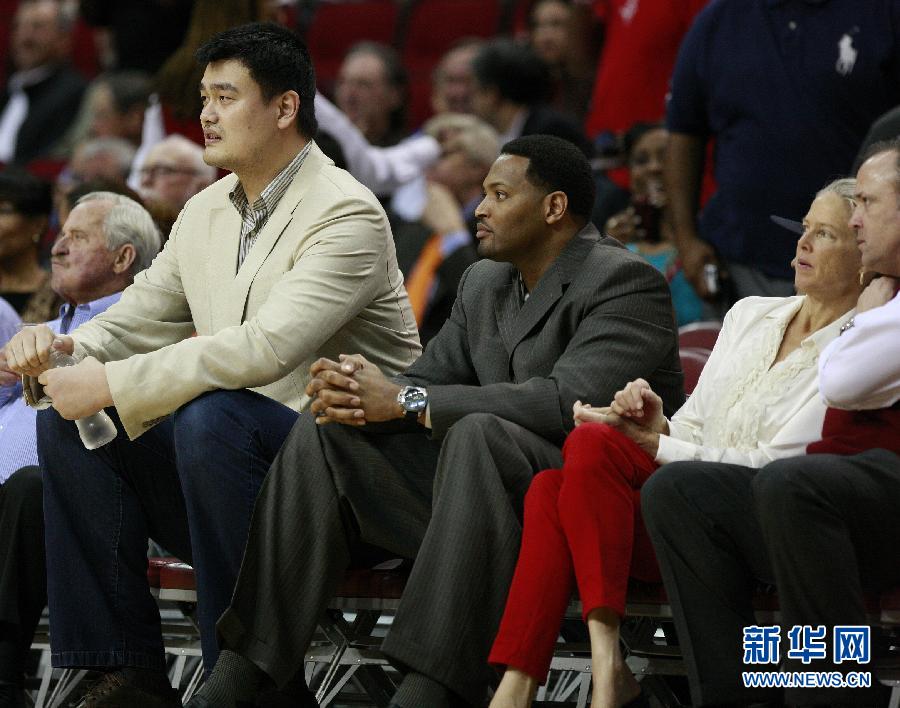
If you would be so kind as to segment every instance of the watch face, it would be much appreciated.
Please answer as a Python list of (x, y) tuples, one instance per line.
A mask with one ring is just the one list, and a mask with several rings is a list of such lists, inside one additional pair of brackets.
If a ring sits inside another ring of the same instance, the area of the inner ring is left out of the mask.
[(425, 389), (416, 387), (407, 387), (401, 391), (401, 398), (400, 402), (402, 406), (406, 411), (415, 412), (421, 412), (426, 408), (427, 402), (427, 394)]

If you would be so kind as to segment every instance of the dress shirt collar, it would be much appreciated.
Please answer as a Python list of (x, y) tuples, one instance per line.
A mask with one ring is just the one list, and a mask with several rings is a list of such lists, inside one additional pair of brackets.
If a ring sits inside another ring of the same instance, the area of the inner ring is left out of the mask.
[(229, 198), (242, 217), (248, 206), (254, 211), (265, 211), (268, 216), (272, 214), (305, 160), (311, 149), (312, 141), (308, 141), (306, 145), (295, 156), (273, 179), (262, 191), (253, 205), (249, 205), (243, 186), (239, 181), (233, 190), (229, 194)]
[(102, 297), (90, 302), (76, 305), (64, 304), (60, 307), (59, 328), (60, 333), (67, 334), (84, 322), (103, 312), (120, 299), (122, 295), (121, 291), (107, 296)]
[[(800, 347), (814, 347), (818, 353), (822, 352), (828, 344), (838, 336), (841, 327), (855, 312), (855, 308), (840, 316), (832, 322), (809, 335), (801, 342)], [(796, 296), (785, 299), (784, 305), (773, 309), (766, 315), (766, 319), (782, 320), (785, 329), (789, 324), (791, 320), (799, 310), (805, 300), (805, 296)]]

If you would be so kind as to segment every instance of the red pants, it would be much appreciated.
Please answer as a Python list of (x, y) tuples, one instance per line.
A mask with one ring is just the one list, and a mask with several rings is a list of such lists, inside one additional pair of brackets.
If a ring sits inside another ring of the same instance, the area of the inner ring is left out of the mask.
[(564, 468), (542, 471), (536, 476), (525, 497), (523, 537), (520, 552), (503, 618), (488, 661), (493, 664), (512, 666), (541, 681), (545, 681), (564, 614), (577, 582), (585, 619), (591, 610), (604, 607), (624, 616), (628, 577), (658, 582), (660, 578), (653, 549), (640, 516), (640, 488), (659, 465), (627, 437), (606, 424), (581, 424), (569, 435), (563, 448)]

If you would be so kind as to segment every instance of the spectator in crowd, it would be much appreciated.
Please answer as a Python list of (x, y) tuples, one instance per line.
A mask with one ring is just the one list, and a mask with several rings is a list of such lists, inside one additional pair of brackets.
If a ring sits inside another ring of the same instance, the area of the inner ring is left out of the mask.
[(79, 110), (65, 135), (54, 147), (52, 157), (67, 158), (71, 156), (75, 147), (92, 138), (105, 137), (123, 138), (136, 149), (141, 144), (143, 119), (150, 95), (150, 77), (144, 74), (132, 71), (120, 72), (116, 71), (99, 76), (87, 88)]
[(473, 63), (476, 85), (472, 101), (474, 112), (498, 131), (502, 143), (520, 136), (536, 134), (554, 135), (572, 142), (590, 157), (591, 148), (579, 126), (573, 119), (546, 106), (551, 84), (548, 67), (530, 48), (506, 39), (497, 39), (486, 43), (479, 51)]
[(448, 189), (460, 207), (462, 216), (474, 239), (477, 226), (475, 211), (483, 196), (482, 191), (483, 181), (500, 150), (500, 143), (496, 131), (489, 125), (473, 116), (456, 114), (433, 117), (427, 125), (425, 131), (438, 136), (442, 150), (441, 158), (425, 173), (430, 181), (442, 185)]
[(344, 59), (338, 74), (335, 89), (335, 103), (359, 129), (370, 143), (377, 146), (387, 146), (396, 144), (406, 135), (405, 110), (407, 76), (399, 57), (393, 48), (376, 42), (364, 41), (351, 47)]
[[(757, 580), (776, 584), (784, 631), (797, 626), (824, 627), (825, 656), (814, 663), (816, 671), (868, 670), (854, 661), (841, 661), (835, 626), (864, 627), (868, 624), (862, 589), (880, 590), (900, 583), (900, 441), (898, 437), (900, 389), (900, 298), (896, 297), (900, 274), (900, 142), (875, 144), (857, 174), (856, 203), (850, 224), (856, 233), (864, 269), (881, 274), (859, 296), (856, 315), (844, 323), (841, 336), (820, 355), (819, 388), (828, 410), (818, 441), (807, 446), (808, 455), (774, 462), (759, 470), (713, 462), (684, 462), (663, 467), (645, 488), (643, 509), (672, 605), (677, 630), (686, 660), (694, 705), (776, 700), (792, 705), (876, 705), (878, 689), (844, 688), (768, 690), (742, 687), (744, 628), (756, 624), (750, 599)], [(782, 641), (780, 659), (784, 671), (811, 670), (788, 652), (788, 641)]]
[[(586, 131), (592, 139), (605, 133), (617, 137), (638, 122), (653, 123), (665, 116), (665, 99), (679, 47), (694, 18), (710, 0), (680, 0), (676, 2), (662, 2), (658, 0), (593, 0), (594, 15), (603, 23), (603, 47), (597, 67), (592, 94), (590, 110), (586, 120)], [(577, 16), (577, 22), (586, 23), (589, 17)], [(620, 186), (627, 187), (627, 181), (620, 181)]]
[[(52, 653), (58, 666), (88, 666), (106, 672), (86, 700), (91, 708), (142, 704), (179, 705), (166, 677), (158, 610), (148, 591), (144, 562), (148, 534), (197, 570), (202, 649), (210, 669), (218, 652), (214, 624), (231, 597), (256, 493), (274, 456), (308, 398), (303, 395), (313, 360), (363, 348), (385, 371), (402, 371), (421, 351), (383, 210), (371, 193), (325, 158), (310, 137), (315, 134), (313, 69), (304, 44), (293, 32), (275, 25), (251, 24), (225, 31), (203, 46), (197, 56), (206, 68), (200, 85), (206, 162), (232, 172), (186, 205), (163, 252), (110, 309), (60, 341), (80, 362), (72, 367), (44, 370), (53, 333), (45, 327), (26, 328), (5, 347), (10, 368), (40, 378), (56, 409), (38, 413), (38, 444), (44, 473), (49, 602), (53, 624)], [(124, 433), (99, 453), (84, 450), (72, 421), (111, 405)]]
[[(0, 388), (0, 554), (0, 706), (26, 705), (16, 702), (22, 689), (24, 665), (40, 615), (47, 602), (41, 474), (38, 463), (35, 428), (35, 411), (24, 403), (21, 382), (17, 378)], [(102, 312), (119, 299), (121, 291), (131, 283), (135, 274), (147, 267), (160, 248), (160, 236), (149, 214), (136, 203), (126, 197), (110, 193), (93, 193), (83, 197), (73, 210), (54, 246), (51, 285), (64, 302), (58, 318), (46, 324), (54, 333), (65, 334)], [(4, 356), (0, 352), (0, 372), (7, 372)]]
[(774, 459), (803, 454), (807, 444), (818, 438), (826, 411), (817, 388), (817, 360), (820, 352), (838, 335), (862, 289), (859, 280), (860, 261), (854, 232), (847, 224), (852, 208), (854, 180), (840, 180), (821, 190), (808, 211), (794, 257), (797, 289), (805, 295), (788, 298), (751, 298), (732, 308), (698, 384), (687, 403), (668, 421), (664, 416), (660, 399), (645, 380), (633, 381), (616, 394), (608, 409), (575, 403), (576, 430), (567, 438), (561, 467), (538, 474), (526, 497), (522, 546), (504, 617), (490, 657), (492, 663), (508, 667), (490, 708), (525, 708), (531, 704), (538, 683), (545, 680), (565, 609), (577, 585), (591, 639), (593, 686), (592, 707), (615, 708), (635, 699), (640, 690), (619, 652), (619, 631), (629, 576), (657, 583), (660, 576), (638, 510), (641, 488), (661, 464), (679, 460), (711, 460), (758, 467)]
[(532, 4), (529, 16), (529, 44), (550, 69), (552, 81), (551, 105), (562, 112), (572, 116), (580, 123), (584, 121), (590, 97), (592, 78), (591, 67), (584, 66), (579, 55), (580, 43), (573, 41), (573, 36), (578, 34), (576, 22), (578, 16), (571, 0), (538, 0)]
[(450, 113), (468, 114), (473, 111), (472, 100), (475, 84), (472, 64), (484, 40), (477, 38), (464, 38), (452, 46), (441, 59), (433, 71), (431, 105), (435, 114)]
[(23, 164), (47, 154), (65, 133), (78, 109), (87, 82), (68, 65), (73, 20), (62, 3), (55, 0), (22, 0), (15, 14), (12, 31), (10, 56), (15, 70), (0, 94), (0, 163)]
[(144, 113), (147, 107), (150, 91), (150, 76), (140, 71), (117, 71), (98, 77), (93, 83), (89, 92), (90, 134), (95, 137), (117, 137), (125, 139), (136, 148), (140, 145)]
[[(900, 5), (894, 0), (874, 0), (862, 14), (856, 0), (832, 0), (826, 3), (715, 0), (698, 16), (681, 47), (673, 77), (666, 121), (671, 134), (666, 168), (675, 237), (687, 277), (702, 298), (710, 296), (703, 276), (705, 264), (716, 264), (729, 275), (735, 296), (791, 294), (793, 285), (786, 265), (794, 248), (790, 238), (768, 220), (772, 212), (796, 219), (819, 184), (834, 175), (847, 174), (871, 121), (900, 102)], [(699, 189), (708, 139), (715, 139), (714, 167), (717, 189), (697, 219)]]
[(338, 145), (346, 161), (346, 166), (353, 176), (380, 197), (389, 196), (401, 186), (422, 177), (424, 170), (439, 158), (441, 149), (439, 143), (433, 136), (426, 134), (413, 135), (390, 147), (383, 148), (371, 144), (356, 125), (339, 109), (318, 92), (315, 97), (315, 112), (317, 120), (327, 133)]
[(117, 137), (101, 137), (88, 140), (76, 147), (69, 165), (60, 176), (59, 183), (72, 185), (95, 179), (104, 179), (121, 183), (126, 181), (136, 154), (136, 148), (125, 139)]
[(463, 273), (478, 259), (472, 237), (462, 216), (460, 206), (449, 189), (438, 182), (426, 182), (424, 207), (420, 218), (412, 222), (403, 220), (395, 213), (389, 211), (398, 259), (423, 347), (439, 332), (449, 317)]
[(656, 270), (587, 223), (594, 195), (588, 160), (569, 142), (549, 136), (529, 136), (507, 143), (484, 182), (486, 196), (478, 209), (480, 261), (467, 270), (449, 321), (404, 376), (388, 380), (378, 367), (357, 355), (317, 362), (307, 393), (316, 397), (310, 413), (300, 416), (264, 483), (232, 603), (217, 625), (224, 647), (213, 674), (189, 706), (231, 706), (249, 700), (270, 681), (282, 686), (302, 665), (304, 653), (328, 601), (361, 542), (381, 548), (392, 557), (417, 558), (383, 651), (408, 670), (390, 705), (408, 708), (483, 705), (491, 672), (485, 662), (516, 555), (521, 500), (535, 470), (560, 461), (559, 445), (572, 423), (569, 412), (577, 390), (606, 401), (634, 372), (645, 371), (661, 390), (670, 410), (682, 400), (676, 340), (667, 288)]
[(500, 150), (496, 130), (474, 116), (444, 113), (434, 117), (425, 125), (424, 132), (435, 137), (442, 145), (443, 155), (424, 175), (395, 191), (389, 211), (399, 262), (424, 346), (440, 329), (449, 316), (463, 272), (478, 258), (474, 247), (476, 226), (474, 212), (482, 197), (482, 183)]
[(684, 275), (677, 250), (674, 246), (671, 225), (662, 215), (668, 198), (662, 176), (669, 133), (661, 125), (638, 123), (625, 133), (623, 142), (629, 168), (629, 181), (631, 185), (631, 203), (627, 208), (607, 219), (605, 232), (627, 245), (629, 249), (639, 253), (663, 273), (670, 285), (678, 326), (703, 319), (703, 304)]
[(135, 147), (123, 138), (114, 137), (90, 138), (75, 147), (71, 160), (57, 177), (54, 187), (54, 208), (58, 219), (55, 223), (60, 224), (68, 210), (64, 204), (68, 195), (73, 189), (86, 182), (99, 180), (116, 185), (125, 185), (136, 155)]
[(50, 287), (49, 273), (41, 267), (39, 257), (41, 239), (47, 230), (52, 207), (51, 188), (48, 183), (21, 170), (11, 168), (0, 173), (0, 296), (6, 299), (26, 322), (41, 322), (52, 318), (60, 303)]
[(173, 223), (178, 214), (190, 198), (214, 182), (217, 175), (216, 168), (203, 160), (203, 148), (186, 138), (177, 134), (170, 135), (152, 148), (140, 168), (141, 182), (141, 194), (151, 212), (157, 218), (165, 217), (167, 221)]

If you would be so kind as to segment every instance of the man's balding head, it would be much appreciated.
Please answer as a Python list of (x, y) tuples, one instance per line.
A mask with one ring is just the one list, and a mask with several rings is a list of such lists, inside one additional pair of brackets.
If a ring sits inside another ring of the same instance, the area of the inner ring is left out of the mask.
[(856, 204), (850, 224), (856, 231), (863, 265), (866, 269), (886, 275), (900, 276), (900, 139), (874, 144), (868, 152), (868, 157), (861, 165), (857, 175)]
[(203, 159), (203, 148), (180, 135), (172, 135), (157, 144), (149, 151), (141, 169), (141, 194), (149, 202), (159, 203), (177, 212), (181, 209), (190, 198), (214, 182), (217, 173), (214, 167), (205, 163)]

